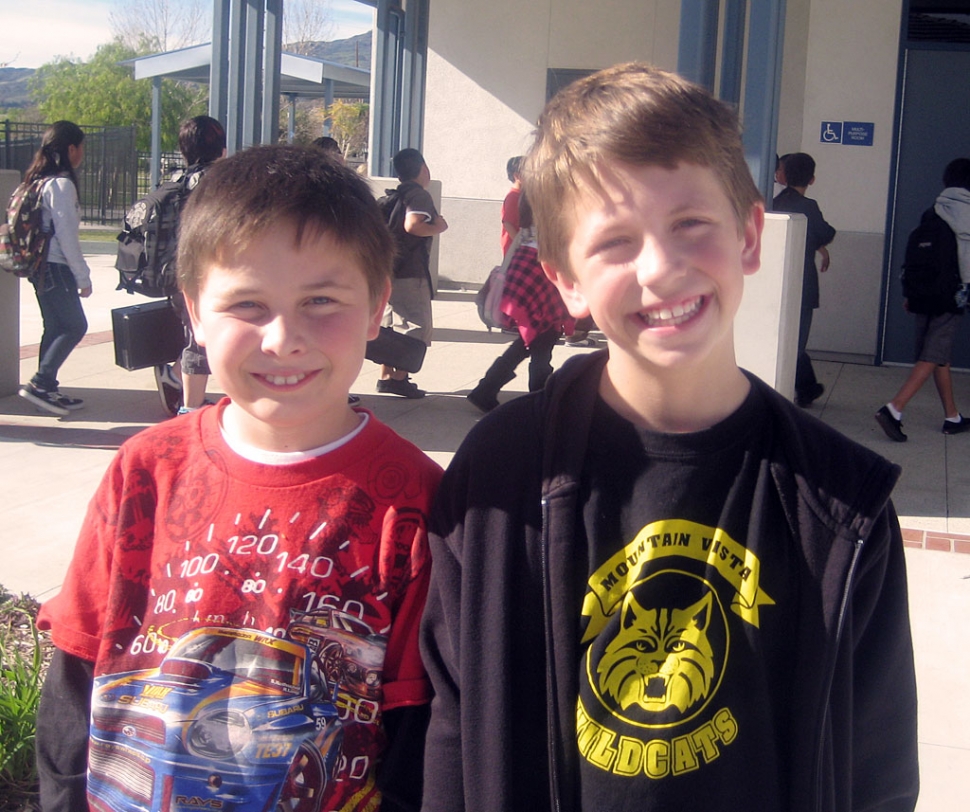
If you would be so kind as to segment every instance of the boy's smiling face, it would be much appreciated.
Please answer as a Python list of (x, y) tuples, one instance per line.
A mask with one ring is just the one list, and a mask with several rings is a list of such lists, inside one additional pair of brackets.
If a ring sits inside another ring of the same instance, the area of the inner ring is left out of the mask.
[(340, 438), (357, 426), (358, 418), (347, 405), (348, 393), (361, 368), (367, 341), (376, 337), (390, 285), (378, 302), (371, 301), (365, 276), (351, 247), (338, 244), (328, 233), (305, 233), (302, 244), (296, 244), (294, 227), (284, 223), (268, 229), (242, 250), (209, 265), (196, 299), (186, 299), (197, 341), (206, 348), (210, 368), (232, 401), (224, 415), (225, 426), (242, 441), (268, 451), (308, 450)]
[(744, 275), (756, 272), (760, 263), (761, 207), (755, 206), (741, 230), (726, 192), (711, 168), (681, 162), (674, 170), (652, 165), (634, 166), (615, 164), (600, 169), (600, 189), (585, 188), (572, 199), (572, 234), (567, 253), (571, 273), (546, 265), (546, 272), (559, 288), (573, 317), (591, 315), (610, 342), (610, 368), (628, 376), (658, 376), (673, 382), (681, 373), (707, 377), (713, 387), (727, 366), (737, 376), (732, 325), (741, 300)]

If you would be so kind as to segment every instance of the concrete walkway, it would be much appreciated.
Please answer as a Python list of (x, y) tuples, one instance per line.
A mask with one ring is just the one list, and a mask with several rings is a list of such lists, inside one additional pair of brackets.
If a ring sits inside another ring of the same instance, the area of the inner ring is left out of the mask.
[[(822, 362), (816, 365), (827, 392), (811, 411), (846, 434), (904, 467), (894, 498), (906, 539), (920, 697), (920, 748), (922, 785), (919, 812), (964, 812), (970, 805), (970, 636), (966, 623), (970, 618), (970, 434), (947, 438), (940, 433), (942, 418), (931, 384), (912, 401), (905, 417), (906, 444), (891, 443), (873, 421), (874, 410), (892, 396), (909, 370)], [(61, 369), (61, 388), (69, 395), (85, 398), (86, 408), (62, 419), (38, 413), (17, 395), (0, 398), (0, 469), (4, 493), (6, 534), (0, 584), (12, 592), (24, 591), (42, 599), (55, 593), (69, 561), (86, 506), (113, 453), (125, 439), (163, 418), (151, 370), (128, 372), (114, 365), (109, 310), (141, 301), (117, 291), (113, 257), (91, 255), (95, 294), (85, 302), (90, 334)], [(435, 339), (422, 372), (413, 377), (430, 394), (420, 402), (375, 394), (378, 367), (366, 362), (354, 390), (377, 416), (445, 466), (465, 434), (481, 415), (464, 398), (510, 337), (485, 330), (478, 319), (471, 291), (444, 290), (435, 301)], [(21, 286), (21, 381), (27, 381), (34, 370), (41, 329), (39, 314), (29, 287)], [(970, 414), (970, 375), (955, 374), (956, 399)], [(525, 392), (527, 376), (521, 375), (503, 391), (503, 400)], [(557, 346), (553, 359), (557, 366), (570, 354), (589, 351)], [(209, 393), (218, 393), (218, 382), (212, 381)]]

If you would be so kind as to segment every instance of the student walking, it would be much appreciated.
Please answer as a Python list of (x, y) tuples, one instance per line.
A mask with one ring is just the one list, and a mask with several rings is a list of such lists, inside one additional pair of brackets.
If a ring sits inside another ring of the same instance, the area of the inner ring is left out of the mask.
[(557, 289), (544, 273), (538, 259), (531, 207), (523, 194), (516, 205), (521, 222), (518, 242), (508, 267), (500, 308), (517, 330), (519, 335), (491, 365), (476, 387), (465, 397), (484, 413), (498, 406), (497, 394), (503, 386), (514, 378), (516, 368), (526, 357), (530, 358), (528, 391), (541, 391), (552, 372), (552, 355), (555, 344), (561, 335), (572, 333), (574, 321), (568, 312)]
[(28, 383), (20, 388), (18, 394), (38, 408), (54, 415), (63, 416), (83, 407), (82, 399), (69, 397), (60, 392), (57, 376), (60, 368), (87, 331), (87, 322), (80, 300), (92, 294), (90, 270), (83, 255), (79, 240), (80, 212), (76, 171), (84, 158), (84, 133), (77, 124), (63, 120), (54, 123), (43, 135), (42, 143), (25, 175), (24, 182), (29, 183), (41, 178), (50, 178), (43, 186), (42, 195), (44, 229), (53, 231), (45, 270), (31, 279), (42, 317), (43, 329), (37, 371)]
[[(943, 280), (944, 284), (934, 284), (945, 293), (931, 296), (910, 293), (904, 301), (904, 308), (915, 317), (916, 324), (916, 360), (909, 376), (894, 396), (876, 412), (875, 419), (889, 438), (897, 442), (905, 442), (909, 438), (902, 430), (903, 410), (929, 378), (933, 378), (944, 414), (941, 432), (947, 435), (960, 434), (970, 429), (970, 420), (961, 414), (955, 400), (950, 366), (953, 345), (966, 302), (967, 286), (970, 281), (970, 159), (958, 158), (948, 164), (943, 173), (944, 188), (933, 207), (922, 214), (921, 229), (929, 227), (929, 232), (922, 230), (916, 242), (914, 262), (924, 249), (932, 252), (926, 264), (933, 274), (933, 279)], [(904, 291), (907, 286), (907, 274), (912, 272), (909, 250), (904, 272)], [(944, 282), (952, 278), (952, 290), (946, 290)]]
[[(384, 317), (383, 326), (396, 327), (430, 346), (433, 329), (432, 301), (433, 295), (430, 267), (431, 239), (449, 228), (445, 218), (437, 212), (428, 189), (431, 182), (430, 170), (420, 152), (412, 148), (405, 148), (396, 153), (392, 161), (395, 173), (400, 182), (396, 189), (387, 191), (388, 225), (397, 247), (389, 305)], [(405, 370), (382, 364), (377, 392), (414, 399), (424, 397), (425, 392), (417, 387)]]
[[(816, 201), (806, 196), (807, 189), (815, 182), (815, 160), (806, 153), (795, 153), (786, 156), (780, 161), (787, 187), (773, 199), (774, 211), (804, 214), (808, 218), (803, 273), (803, 281), (795, 381), (795, 402), (802, 407), (808, 407), (824, 393), (824, 387), (817, 379), (807, 348), (814, 311), (819, 307), (819, 272), (826, 273), (831, 263), (826, 246), (835, 238), (836, 230), (824, 218)], [(817, 252), (821, 258), (821, 267), (816, 269), (815, 258)]]

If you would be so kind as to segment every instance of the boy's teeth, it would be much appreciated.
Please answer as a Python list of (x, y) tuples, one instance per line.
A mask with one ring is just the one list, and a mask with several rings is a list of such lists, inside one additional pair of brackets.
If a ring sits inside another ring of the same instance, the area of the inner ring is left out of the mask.
[(306, 376), (303, 374), (296, 374), (298, 375), (284, 376), (265, 375), (266, 379), (273, 385), (293, 385), (300, 382)]
[(702, 301), (702, 297), (698, 297), (690, 302), (674, 305), (670, 307), (664, 307), (654, 311), (649, 311), (645, 313), (645, 319), (649, 325), (654, 326), (674, 322), (678, 323), (685, 320), (698, 310)]

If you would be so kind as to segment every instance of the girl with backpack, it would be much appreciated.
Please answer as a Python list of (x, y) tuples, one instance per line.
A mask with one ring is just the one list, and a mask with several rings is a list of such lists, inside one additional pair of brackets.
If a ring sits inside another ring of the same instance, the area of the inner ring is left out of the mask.
[(520, 235), (506, 273), (500, 308), (520, 334), (492, 364), (476, 387), (465, 397), (484, 413), (498, 406), (497, 394), (503, 386), (515, 377), (515, 369), (524, 359), (529, 358), (529, 392), (541, 390), (552, 371), (552, 355), (554, 346), (561, 335), (573, 333), (575, 322), (568, 312), (556, 287), (546, 276), (539, 262), (531, 206), (523, 193), (519, 199)]
[(40, 409), (62, 417), (83, 406), (82, 400), (65, 396), (58, 389), (57, 372), (68, 356), (87, 331), (87, 321), (79, 298), (91, 296), (92, 290), (90, 270), (84, 258), (79, 240), (80, 214), (76, 170), (84, 158), (84, 133), (75, 123), (63, 120), (54, 123), (43, 135), (42, 143), (25, 175), (25, 183), (49, 177), (42, 190), (44, 228), (53, 232), (45, 270), (31, 278), (42, 316), (43, 328), (37, 372), (18, 394)]

